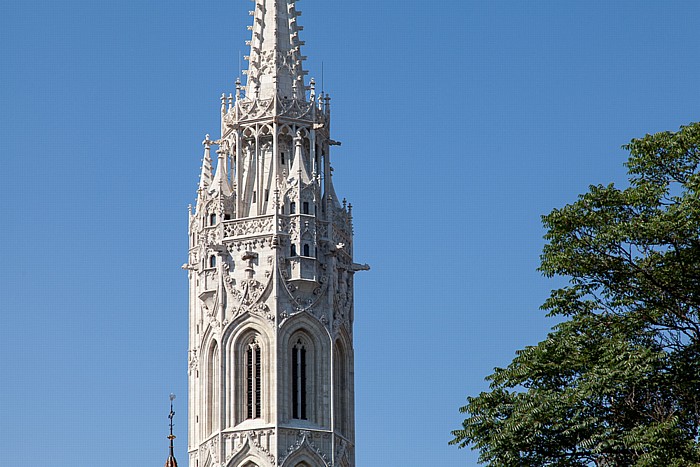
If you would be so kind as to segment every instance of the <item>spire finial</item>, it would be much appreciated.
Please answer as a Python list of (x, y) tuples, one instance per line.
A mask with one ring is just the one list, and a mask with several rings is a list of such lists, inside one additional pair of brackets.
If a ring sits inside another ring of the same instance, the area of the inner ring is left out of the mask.
[(173, 433), (173, 421), (175, 413), (173, 409), (173, 402), (176, 398), (175, 394), (171, 393), (169, 397), (170, 399), (170, 412), (168, 417), (170, 421), (169, 425), (170, 431), (168, 438), (170, 441), (169, 452), (169, 456), (165, 463), (165, 467), (177, 467), (177, 462), (174, 456), (174, 440), (176, 437)]
[(250, 42), (249, 64), (247, 72), (247, 83), (246, 96), (264, 99), (275, 97), (304, 100), (305, 96), (304, 76), (308, 73), (302, 69), (305, 57), (301, 55), (301, 47), (305, 43), (298, 38), (302, 27), (297, 25), (297, 19), (300, 15), (293, 0), (256, 0), (256, 9), (250, 13), (254, 17), (253, 25), (248, 28), (253, 32)]

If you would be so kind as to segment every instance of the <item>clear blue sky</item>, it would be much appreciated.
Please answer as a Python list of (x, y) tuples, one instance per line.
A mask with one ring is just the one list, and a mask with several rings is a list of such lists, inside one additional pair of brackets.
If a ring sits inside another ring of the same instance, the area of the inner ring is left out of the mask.
[[(337, 192), (355, 205), (356, 260), (373, 266), (356, 280), (357, 459), (359, 467), (476, 466), (476, 454), (447, 446), (466, 396), (487, 388), (483, 379), (493, 367), (506, 365), (519, 347), (539, 341), (552, 323), (537, 309), (556, 283), (536, 272), (543, 234), (539, 216), (574, 199), (591, 183), (625, 182), (621, 145), (636, 137), (700, 120), (700, 3), (692, 0), (568, 1), (428, 0), (305, 0), (299, 3), (308, 68), (319, 82), (323, 61), (326, 89), (333, 96), (334, 138), (344, 143), (333, 153)], [(169, 392), (177, 393), (177, 457), (185, 464), (187, 282), (180, 265), (186, 261), (186, 209), (194, 201), (204, 133), (218, 134), (219, 94), (232, 91), (250, 22), (248, 0), (6, 0), (0, 3), (0, 192), (3, 202), (0, 240), (4, 265), (0, 270), (0, 449), (5, 466), (33, 465), (109, 467), (164, 465)]]

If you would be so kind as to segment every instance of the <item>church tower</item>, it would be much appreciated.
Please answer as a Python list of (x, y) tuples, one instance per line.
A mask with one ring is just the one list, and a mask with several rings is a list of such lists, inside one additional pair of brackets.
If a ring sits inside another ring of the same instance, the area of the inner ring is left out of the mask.
[(254, 0), (252, 35), (246, 86), (237, 81), (235, 94), (221, 96), (221, 132), (218, 140), (206, 136), (196, 206), (189, 216), (189, 257), (186, 266), (189, 279), (189, 467), (355, 467), (353, 340), (353, 279), (355, 272), (369, 268), (353, 262), (352, 206), (338, 200), (332, 181), (331, 148), (339, 144), (330, 138), (330, 96), (318, 93), (313, 80), (306, 86), (297, 10), (294, 0)]

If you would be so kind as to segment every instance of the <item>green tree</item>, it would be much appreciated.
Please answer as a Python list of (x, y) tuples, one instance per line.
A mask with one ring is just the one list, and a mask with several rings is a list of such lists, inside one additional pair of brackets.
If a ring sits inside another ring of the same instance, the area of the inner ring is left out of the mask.
[(563, 276), (569, 279), (568, 285), (553, 292), (542, 308), (561, 320), (543, 342), (521, 350), (506, 368), (496, 368), (488, 378), (491, 390), (470, 398), (461, 411), (467, 415), (461, 430), (454, 430), (451, 444), (480, 450), (480, 462), (495, 466), (685, 466), (700, 465), (700, 172), (700, 124), (693, 124), (672, 132), (648, 135), (625, 146), (630, 154), (627, 164), (630, 186), (622, 190), (613, 185), (592, 187), (575, 202), (542, 217), (547, 232), (540, 270), (548, 277)]

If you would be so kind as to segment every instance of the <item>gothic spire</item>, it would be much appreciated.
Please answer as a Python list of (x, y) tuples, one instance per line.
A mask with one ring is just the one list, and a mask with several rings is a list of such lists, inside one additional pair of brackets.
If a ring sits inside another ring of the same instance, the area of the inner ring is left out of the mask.
[(254, 25), (248, 28), (252, 31), (252, 39), (246, 43), (251, 47), (250, 55), (245, 58), (249, 61), (249, 68), (245, 73), (248, 77), (247, 82), (246, 97), (267, 99), (276, 95), (281, 98), (304, 99), (305, 95), (304, 76), (308, 73), (303, 70), (302, 63), (305, 58), (300, 54), (300, 48), (304, 43), (299, 38), (299, 32), (304, 28), (297, 24), (297, 17), (302, 14), (296, 10), (295, 0), (255, 0), (255, 9), (249, 13), (254, 17)]
[(170, 412), (168, 417), (170, 421), (170, 433), (168, 437), (170, 441), (169, 452), (169, 456), (165, 463), (165, 467), (178, 467), (177, 462), (174, 456), (174, 439), (176, 438), (173, 434), (173, 420), (175, 413), (173, 409), (173, 402), (175, 398), (175, 394), (170, 394)]

